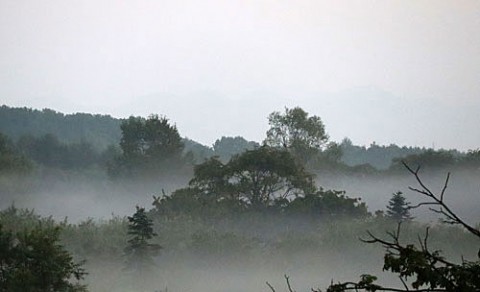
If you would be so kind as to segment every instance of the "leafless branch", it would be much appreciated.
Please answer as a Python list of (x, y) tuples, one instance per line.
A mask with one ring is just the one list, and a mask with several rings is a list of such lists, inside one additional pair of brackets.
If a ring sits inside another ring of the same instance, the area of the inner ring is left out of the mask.
[(284, 276), (286, 280), (287, 285), (289, 292), (294, 292), (296, 291), (292, 290), (289, 279), (289, 277), (285, 274)]
[(415, 192), (426, 196), (432, 200), (431, 202), (424, 202), (410, 208), (416, 208), (425, 205), (431, 205), (438, 206), (440, 209), (429, 208), (434, 212), (442, 215), (447, 218), (446, 223), (460, 225), (468, 231), (478, 237), (480, 237), (480, 231), (467, 223), (456, 215), (448, 206), (444, 201), (444, 197), (449, 181), (450, 177), (450, 173), (447, 174), (446, 178), (441, 191), (440, 195), (434, 194), (424, 183), (420, 177), (419, 173), (420, 167), (414, 170), (406, 163), (402, 161), (403, 164), (410, 173), (413, 174), (420, 188), (409, 187), (409, 189)]
[(270, 289), (272, 292), (276, 292), (273, 286), (267, 281), (266, 284)]

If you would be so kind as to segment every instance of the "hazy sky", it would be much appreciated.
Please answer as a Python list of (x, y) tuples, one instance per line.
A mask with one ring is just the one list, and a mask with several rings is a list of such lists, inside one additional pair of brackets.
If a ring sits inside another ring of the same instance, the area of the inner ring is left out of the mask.
[(480, 1), (422, 1), (418, 0), (382, 1), (316, 1), (207, 0), (197, 1), (168, 0), (148, 1), (0, 0), (0, 103), (11, 106), (46, 107), (65, 112), (86, 112), (110, 114), (117, 117), (155, 113), (164, 114), (176, 124), (183, 135), (209, 145), (223, 135), (240, 135), (253, 140), (261, 141), (268, 126), (266, 117), (270, 112), (297, 105), (322, 118), (332, 139), (338, 141), (347, 135), (355, 143), (368, 145), (372, 142), (468, 149), (480, 148)]

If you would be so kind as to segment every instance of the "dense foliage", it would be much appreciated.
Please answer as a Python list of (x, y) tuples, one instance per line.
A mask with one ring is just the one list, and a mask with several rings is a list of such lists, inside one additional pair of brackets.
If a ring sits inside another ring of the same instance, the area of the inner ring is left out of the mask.
[[(344, 191), (323, 189), (314, 185), (314, 174), (344, 177), (351, 175), (380, 177), (399, 173), (402, 166), (399, 156), (412, 165), (421, 165), (430, 170), (462, 168), (478, 171), (480, 164), (480, 150), (465, 152), (373, 145), (369, 147), (354, 146), (346, 139), (342, 144), (330, 143), (320, 118), (308, 115), (301, 107), (273, 113), (269, 116), (270, 128), (263, 146), (239, 137), (222, 137), (210, 148), (190, 140), (182, 139), (176, 128), (167, 118), (154, 115), (147, 118), (135, 117), (116, 122), (120, 133), (117, 141), (100, 152), (103, 146), (76, 126), (68, 138), (58, 129), (35, 133), (26, 131), (21, 135), (0, 135), (0, 194), (10, 194), (12, 185), (27, 185), (33, 178), (25, 176), (11, 181), (7, 174), (24, 174), (37, 169), (32, 176), (48, 190), (50, 181), (44, 171), (53, 177), (67, 181), (81, 173), (90, 172), (106, 190), (119, 180), (106, 180), (103, 176), (107, 166), (112, 178), (128, 178), (141, 184), (132, 184), (132, 195), (138, 194), (145, 177), (155, 182), (161, 177), (191, 179), (187, 185), (154, 198), (152, 210), (138, 208), (134, 216), (103, 221), (88, 219), (77, 224), (69, 224), (66, 220), (58, 223), (49, 218), (41, 218), (30, 211), (11, 208), (0, 213), (2, 259), (10, 263), (30, 257), (29, 264), (50, 266), (60, 262), (59, 266), (48, 270), (53, 274), (40, 279), (10, 264), (1, 265), (22, 275), (11, 274), (25, 285), (39, 287), (51, 277), (63, 279), (54, 290), (85, 289), (78, 281), (84, 276), (82, 266), (73, 262), (73, 256), (89, 260), (84, 266), (98, 279), (111, 274), (122, 280), (125, 270), (113, 268), (115, 263), (137, 271), (141, 265), (159, 261), (166, 270), (178, 262), (200, 259), (201, 264), (206, 260), (251, 261), (255, 264), (268, 262), (286, 266), (291, 265), (290, 257), (307, 251), (325, 256), (328, 262), (339, 261), (341, 265), (353, 265), (351, 255), (370, 262), (372, 255), (355, 241), (367, 229), (380, 232), (393, 227), (393, 221), (402, 221), (411, 230), (401, 231), (406, 243), (414, 239), (425, 226), (411, 219), (409, 212), (412, 208), (401, 193), (395, 193), (386, 207), (386, 212), (372, 216), (361, 199), (348, 196)], [(399, 242), (400, 232), (395, 232), (386, 240), (373, 236), (369, 240), (387, 247), (384, 268), (410, 280), (414, 277), (414, 289), (428, 286), (451, 291), (477, 289), (478, 261), (448, 262), (436, 248), (432, 252), (425, 240), (418, 245)], [(476, 249), (479, 245), (461, 230), (438, 225), (437, 243), (444, 242), (451, 252), (460, 248), (450, 244), (452, 235)], [(13, 112), (3, 106), (1, 110), (38, 117), (35, 123), (47, 123), (52, 119), (68, 124), (72, 117), (47, 110), (37, 111), (22, 109)], [(381, 290), (374, 276), (365, 273), (358, 282), (343, 282), (330, 287), (331, 291), (355, 289)], [(130, 287), (124, 281), (141, 282), (145, 279), (139, 276), (110, 285)], [(17, 281), (8, 281), (10, 291), (25, 291)], [(437, 212), (447, 216), (447, 222), (457, 219), (443, 206)], [(78, 120), (101, 117), (75, 114)], [(419, 189), (430, 196), (428, 189)], [(49, 259), (41, 258), (48, 251)], [(114, 291), (107, 286), (102, 291)], [(164, 252), (157, 254), (160, 245)]]
[(130, 236), (127, 247), (125, 249), (125, 253), (127, 257), (127, 268), (139, 272), (143, 272), (151, 268), (154, 264), (153, 257), (157, 255), (161, 245), (150, 243), (151, 239), (157, 235), (153, 230), (153, 221), (148, 216), (144, 208), (141, 208), (137, 206), (136, 211), (132, 216), (127, 217), (128, 221), (128, 235)]
[(32, 168), (32, 164), (30, 160), (26, 157), (15, 151), (13, 144), (4, 134), (0, 133), (0, 174), (24, 174), (30, 172)]
[(387, 208), (386, 216), (391, 219), (398, 222), (411, 220), (413, 218), (410, 214), (410, 204), (403, 195), (403, 193), (399, 191), (399, 192), (394, 193), (388, 203)]
[(167, 171), (173, 173), (185, 165), (185, 161), (183, 155), (184, 145), (176, 127), (170, 124), (167, 118), (155, 115), (151, 115), (147, 120), (140, 117), (132, 117), (122, 122), (121, 126), (122, 136), (120, 143), (122, 154), (110, 165), (109, 172), (112, 177), (128, 177), (132, 178), (149, 177), (157, 177)]
[(356, 199), (345, 197), (345, 192), (319, 189), (313, 184), (313, 177), (293, 157), (287, 150), (263, 146), (254, 150), (249, 150), (232, 158), (225, 164), (216, 158), (212, 158), (194, 167), (194, 176), (187, 188), (178, 189), (170, 195), (156, 198), (154, 203), (157, 214), (172, 216), (183, 213), (205, 218), (212, 217), (223, 217), (248, 211), (263, 212), (317, 218), (365, 217), (368, 213), (365, 204)]
[(24, 215), (30, 216), (29, 223), (23, 229), (8, 228), (12, 223), (7, 220), (22, 216), (16, 208), (12, 207), (5, 213), (1, 214), (0, 227), (0, 291), (30, 291), (34, 292), (57, 291), (73, 292), (78, 291), (86, 291), (86, 286), (80, 283), (86, 274), (81, 263), (75, 263), (72, 256), (60, 243), (60, 226), (42, 225), (39, 219), (27, 211)]
[(266, 134), (265, 144), (274, 147), (282, 147), (289, 150), (300, 162), (305, 164), (321, 150), (328, 140), (328, 136), (325, 130), (324, 124), (318, 116), (309, 116), (301, 107), (296, 107), (291, 109), (285, 108), (285, 113), (275, 112), (271, 113), (268, 118), (270, 127)]
[(2, 132), (16, 142), (22, 136), (28, 135), (36, 137), (42, 136), (48, 134), (52, 134), (64, 143), (79, 143), (83, 141), (87, 141), (93, 145), (96, 150), (104, 150), (110, 145), (119, 143), (121, 133), (119, 128), (121, 120), (113, 118), (107, 115), (95, 115), (83, 113), (69, 114), (66, 115), (50, 109), (37, 110), (26, 108), (14, 108), (3, 105), (0, 108), (0, 132)]

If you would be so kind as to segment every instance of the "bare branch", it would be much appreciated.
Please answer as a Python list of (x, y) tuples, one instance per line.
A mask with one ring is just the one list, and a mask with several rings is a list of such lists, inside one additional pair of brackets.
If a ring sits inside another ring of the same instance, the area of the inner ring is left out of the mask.
[(296, 291), (292, 290), (289, 280), (289, 277), (285, 274), (284, 276), (286, 280), (287, 284), (287, 285), (289, 292), (294, 292)]
[(272, 292), (276, 292), (273, 286), (267, 281), (266, 284), (270, 289)]
[(420, 203), (414, 207), (418, 207), (424, 205), (435, 205), (440, 207), (440, 210), (434, 209), (429, 209), (434, 212), (442, 215), (447, 218), (447, 223), (451, 224), (455, 224), (463, 226), (466, 230), (478, 237), (480, 237), (480, 231), (472, 226), (468, 224), (456, 215), (448, 206), (444, 201), (444, 197), (449, 181), (450, 177), (450, 173), (448, 173), (443, 186), (441, 192), (439, 196), (435, 195), (423, 182), (419, 175), (420, 166), (415, 171), (406, 163), (402, 161), (403, 164), (410, 173), (413, 174), (417, 182), (420, 185), (421, 189), (410, 187), (408, 188), (413, 191), (431, 198), (434, 202), (428, 202)]

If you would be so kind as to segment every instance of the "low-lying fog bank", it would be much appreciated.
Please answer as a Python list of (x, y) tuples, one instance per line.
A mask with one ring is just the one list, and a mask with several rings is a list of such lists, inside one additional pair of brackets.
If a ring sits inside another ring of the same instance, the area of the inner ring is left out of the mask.
[[(131, 215), (136, 205), (150, 207), (153, 201), (152, 195), (161, 196), (163, 189), (167, 195), (176, 189), (186, 186), (190, 177), (160, 178), (156, 182), (144, 183), (131, 183), (110, 181), (105, 178), (93, 178), (61, 177), (49, 176), (30, 180), (23, 180), (12, 179), (2, 187), (0, 199), (0, 208), (4, 209), (12, 204), (22, 208), (35, 209), (38, 214), (52, 217), (59, 220), (66, 218), (71, 222), (78, 222), (87, 218), (102, 219), (108, 219), (113, 214), (120, 216)], [(369, 211), (384, 210), (393, 192), (402, 191), (407, 199), (413, 204), (421, 202), (424, 198), (408, 189), (409, 186), (418, 187), (415, 177), (405, 171), (402, 175), (351, 175), (316, 175), (316, 184), (326, 189), (345, 190), (348, 197), (360, 198), (366, 203)], [(480, 216), (478, 212), (480, 208), (480, 180), (479, 173), (465, 170), (455, 170), (451, 175), (445, 198), (449, 205), (465, 219), (470, 222), (480, 222)], [(421, 171), (421, 178), (434, 192), (439, 192), (443, 186), (448, 170), (431, 172)], [(437, 218), (425, 209), (412, 210), (413, 215), (419, 220), (433, 221)]]
[[(427, 199), (421, 195), (410, 190), (409, 187), (420, 188), (414, 176), (406, 172), (404, 174), (387, 176), (383, 175), (374, 176), (370, 175), (360, 176), (325, 176), (327, 177), (317, 176), (317, 184), (322, 186), (327, 189), (345, 190), (348, 196), (361, 198), (367, 205), (370, 212), (377, 210), (384, 210), (393, 193), (399, 191), (403, 192), (406, 199), (414, 205)], [(450, 207), (464, 219), (475, 224), (480, 222), (480, 215), (478, 211), (480, 208), (480, 174), (478, 171), (460, 170), (454, 170), (451, 174), (445, 194), (445, 200)], [(449, 169), (445, 170), (439, 170), (432, 172), (421, 170), (420, 177), (427, 187), (435, 193), (439, 194), (443, 188)], [(412, 210), (413, 215), (417, 220), (428, 221), (436, 221), (438, 217), (428, 211), (428, 208)]]

